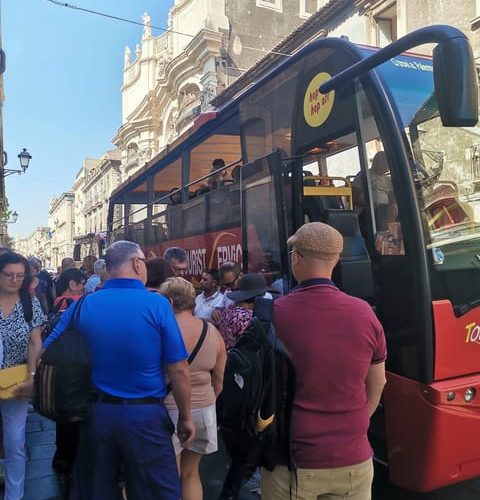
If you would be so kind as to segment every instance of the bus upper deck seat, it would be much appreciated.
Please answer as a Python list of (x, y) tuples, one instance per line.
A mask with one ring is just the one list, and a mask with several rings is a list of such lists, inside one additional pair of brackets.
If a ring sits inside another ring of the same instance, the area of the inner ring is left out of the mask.
[(344, 210), (326, 209), (323, 221), (336, 229), (343, 235), (344, 243), (344, 247), (338, 263), (334, 270), (333, 279), (340, 289), (349, 294), (363, 299), (372, 302), (375, 296), (375, 291), (372, 267), (370, 257), (368, 252), (362, 235), (360, 231), (358, 217), (352, 210)]
[(305, 196), (303, 204), (304, 206), (304, 215), (308, 217), (308, 222), (320, 221), (324, 219), (326, 211), (333, 209), (343, 209), (337, 197), (331, 196)]

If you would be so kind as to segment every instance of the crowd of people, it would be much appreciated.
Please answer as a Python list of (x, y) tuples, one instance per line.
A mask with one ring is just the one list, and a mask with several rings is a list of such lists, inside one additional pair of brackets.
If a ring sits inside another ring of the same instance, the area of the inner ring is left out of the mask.
[[(23, 496), (25, 476), (25, 426), (35, 373), (41, 354), (68, 328), (78, 299), (82, 297), (75, 327), (87, 339), (92, 361), (92, 408), (87, 424), (57, 424), (54, 469), (68, 479), (68, 498), (89, 500), (138, 499), (199, 500), (203, 498), (199, 469), (201, 458), (218, 450), (216, 400), (222, 390), (226, 358), (252, 320), (255, 299), (265, 297), (274, 300), (274, 326), (292, 357), (298, 373), (291, 434), (295, 452), (296, 498), (340, 498), (369, 500), (373, 473), (370, 448), (366, 435), (369, 418), (377, 406), (384, 384), (385, 341), (382, 328), (368, 304), (341, 292), (330, 279), (342, 249), (342, 236), (334, 229), (322, 223), (307, 223), (290, 238), (292, 273), (298, 284), (289, 294), (279, 298), (260, 273), (243, 273), (238, 263), (230, 262), (202, 273), (199, 294), (187, 277), (188, 261), (185, 249), (170, 247), (161, 258), (147, 259), (138, 244), (120, 240), (108, 246), (103, 260), (88, 256), (78, 269), (73, 259), (64, 259), (60, 273), (53, 278), (43, 271), (38, 260), (3, 249), (0, 256), (0, 369), (28, 363), (28, 377), (17, 386), (14, 399), (0, 400), (5, 458), (5, 500), (20, 500)], [(292, 471), (280, 465), (270, 472), (262, 469), (262, 499), (290, 499)], [(258, 471), (233, 459), (220, 498), (237, 499), (243, 483)]]

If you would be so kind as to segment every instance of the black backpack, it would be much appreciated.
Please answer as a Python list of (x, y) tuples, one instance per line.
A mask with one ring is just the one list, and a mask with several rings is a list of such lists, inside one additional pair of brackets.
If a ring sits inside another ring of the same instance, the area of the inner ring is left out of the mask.
[(241, 463), (257, 466), (262, 466), (270, 470), (281, 464), (293, 469), (293, 465), (290, 431), (291, 413), (295, 389), (295, 371), (288, 352), (275, 334), (271, 320), (272, 300), (257, 299), (253, 319), (234, 347), (229, 351), (224, 376), (223, 389), (217, 402), (217, 414), (221, 435), (231, 458)]
[(91, 383), (91, 360), (87, 341), (84, 335), (75, 328), (78, 319), (83, 298), (77, 301), (68, 326), (56, 340), (50, 344), (43, 354), (34, 378), (34, 389), (33, 406), (38, 413), (56, 422), (67, 423), (79, 422), (85, 420), (89, 415), (90, 405), (92, 396)]

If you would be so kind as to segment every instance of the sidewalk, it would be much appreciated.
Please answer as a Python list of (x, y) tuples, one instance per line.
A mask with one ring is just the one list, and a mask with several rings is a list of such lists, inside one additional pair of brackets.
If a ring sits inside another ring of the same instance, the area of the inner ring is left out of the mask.
[[(26, 438), (27, 458), (26, 473), (25, 494), (23, 500), (61, 500), (62, 498), (59, 484), (56, 476), (51, 467), (51, 462), (53, 454), (55, 450), (55, 424), (34, 413), (29, 413), (26, 428)], [(4, 495), (3, 486), (0, 486), (0, 499), (3, 500)]]
[[(48, 420), (34, 413), (29, 413), (26, 429), (27, 463), (26, 474), (25, 495), (23, 500), (62, 500), (61, 489), (57, 478), (51, 467), (51, 462), (55, 449), (55, 423)], [(204, 499), (215, 500), (219, 496), (228, 467), (228, 459), (221, 444), (219, 452), (206, 457), (202, 461), (200, 469), (204, 488)], [(241, 500), (258, 500), (259, 496), (244, 489), (241, 495)], [(3, 488), (0, 486), (0, 500), (3, 500)]]
[(56, 476), (51, 467), (51, 462), (55, 449), (55, 423), (48, 420), (34, 413), (30, 413), (28, 417), (26, 429), (27, 462), (26, 473), (25, 495), (23, 500), (58, 500), (62, 499), (60, 487)]

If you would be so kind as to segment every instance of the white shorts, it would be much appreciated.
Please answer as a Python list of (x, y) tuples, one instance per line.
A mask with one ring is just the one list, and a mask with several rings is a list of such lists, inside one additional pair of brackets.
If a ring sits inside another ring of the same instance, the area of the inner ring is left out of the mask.
[[(203, 455), (209, 454), (218, 450), (217, 435), (216, 408), (215, 404), (207, 407), (192, 410), (192, 418), (196, 431), (195, 437), (192, 443), (185, 448), (198, 454)], [(176, 456), (184, 449), (181, 445), (176, 432), (171, 436)], [(176, 428), (178, 419), (178, 409), (173, 410), (169, 409), (168, 412), (170, 417)]]

